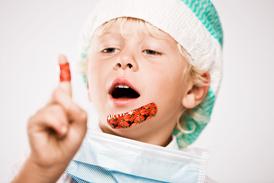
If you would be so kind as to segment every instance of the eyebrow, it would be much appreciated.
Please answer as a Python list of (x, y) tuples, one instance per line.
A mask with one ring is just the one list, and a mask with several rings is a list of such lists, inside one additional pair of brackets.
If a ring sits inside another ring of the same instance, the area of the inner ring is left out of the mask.
[[(115, 32), (111, 32), (107, 31), (109, 32), (105, 32), (101, 34), (99, 34), (98, 38), (101, 39), (106, 36), (118, 36), (124, 38), (122, 34), (120, 33)], [(159, 38), (155, 36), (149, 34), (149, 36), (153, 38), (154, 39), (158, 40), (159, 41), (168, 41), (166, 42), (170, 41), (166, 38)]]
[[(111, 37), (116, 36), (114, 37), (118, 36), (122, 38), (124, 38), (121, 33), (108, 31), (106, 31), (104, 32), (100, 34), (99, 34), (97, 38), (101, 41), (103, 40), (105, 36), (109, 36)], [(151, 38), (157, 40), (155, 41), (159, 41), (163, 44), (171, 46), (170, 44), (171, 44), (170, 40), (167, 38), (160, 38), (157, 36), (153, 36), (153, 34), (148, 34)]]

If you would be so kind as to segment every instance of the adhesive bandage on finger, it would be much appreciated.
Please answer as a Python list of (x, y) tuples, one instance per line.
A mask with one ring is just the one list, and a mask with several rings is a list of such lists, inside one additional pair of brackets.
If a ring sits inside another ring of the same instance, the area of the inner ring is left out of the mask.
[(143, 106), (128, 112), (120, 114), (108, 115), (107, 120), (108, 124), (113, 128), (115, 129), (122, 128), (128, 128), (132, 126), (135, 126), (145, 121), (150, 118), (155, 116), (157, 112), (157, 107), (155, 103), (150, 103)]
[(69, 65), (69, 63), (65, 63), (63, 64), (59, 64), (60, 68), (60, 81), (62, 82), (67, 81), (71, 81), (71, 75)]

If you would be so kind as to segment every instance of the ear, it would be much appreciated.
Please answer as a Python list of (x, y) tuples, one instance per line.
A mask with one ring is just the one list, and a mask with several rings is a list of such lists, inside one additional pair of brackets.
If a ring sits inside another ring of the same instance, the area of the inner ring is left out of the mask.
[(182, 105), (187, 109), (191, 109), (195, 107), (201, 103), (204, 99), (206, 96), (208, 92), (210, 80), (210, 76), (209, 73), (205, 73), (201, 76), (204, 78), (206, 84), (203, 86), (195, 86), (192, 82), (188, 89), (185, 95), (182, 100)]

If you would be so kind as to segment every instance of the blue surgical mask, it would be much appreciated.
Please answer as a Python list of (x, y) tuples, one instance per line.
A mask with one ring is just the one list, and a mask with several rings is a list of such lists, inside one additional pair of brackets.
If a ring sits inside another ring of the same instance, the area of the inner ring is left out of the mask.
[(79, 182), (128, 182), (132, 183), (139, 182), (151, 183), (162, 182), (180, 182), (193, 183), (204, 182), (205, 176), (205, 166), (207, 159), (207, 152), (200, 149), (194, 149), (190, 151), (180, 151), (140, 142), (108, 134), (89, 131), (80, 149), (67, 168), (66, 173), (71, 176), (74, 181)]

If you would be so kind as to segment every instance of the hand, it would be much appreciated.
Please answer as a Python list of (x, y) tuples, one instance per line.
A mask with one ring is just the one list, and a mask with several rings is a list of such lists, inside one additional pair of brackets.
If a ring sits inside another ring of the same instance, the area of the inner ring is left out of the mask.
[[(28, 126), (28, 133), (31, 150), (31, 153), (25, 165), (29, 169), (35, 169), (34, 172), (38, 173), (41, 177), (45, 176), (51, 180), (57, 180), (64, 171), (68, 164), (79, 148), (85, 135), (87, 127), (87, 113), (72, 101), (72, 92), (70, 80), (61, 81), (53, 93), (50, 102), (29, 119)], [(59, 64), (64, 64), (68, 63), (67, 59), (63, 56), (59, 56)]]

